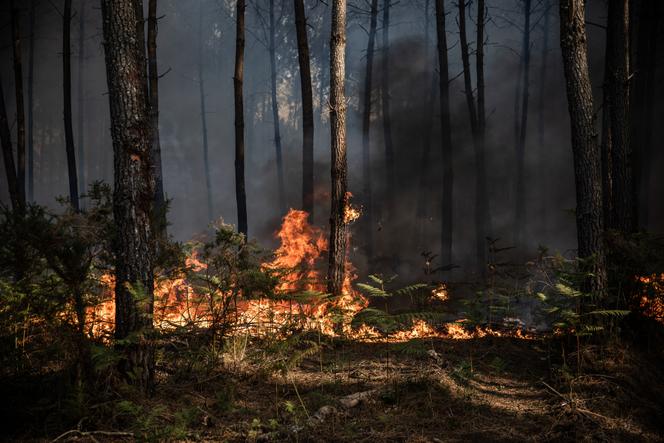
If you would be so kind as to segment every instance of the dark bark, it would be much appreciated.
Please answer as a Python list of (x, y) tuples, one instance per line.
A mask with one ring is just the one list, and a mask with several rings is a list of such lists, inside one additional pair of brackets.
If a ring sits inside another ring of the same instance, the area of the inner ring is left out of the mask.
[[(113, 208), (116, 232), (115, 337), (119, 340), (125, 357), (121, 363), (121, 370), (126, 374), (136, 374), (134, 381), (147, 391), (151, 389), (154, 372), (154, 350), (148, 338), (152, 328), (154, 278), (153, 273), (154, 245), (152, 227), (152, 208), (154, 197), (154, 179), (151, 158), (151, 139), (152, 133), (148, 106), (143, 9), (142, 0), (102, 0), (103, 31), (114, 157), (114, 185)], [(141, 297), (133, 297), (130, 287), (134, 288)]]
[(603, 237), (602, 196), (602, 189), (600, 169), (600, 154), (595, 127), (592, 88), (589, 75), (587, 55), (587, 39), (585, 25), (585, 0), (560, 0), (560, 30), (561, 46), (571, 127), (577, 202), (576, 213), (578, 245), (578, 256), (583, 259), (591, 259), (589, 265), (585, 270), (590, 271), (591, 275), (588, 279), (589, 289), (601, 296), (605, 294), (607, 278)]
[[(552, 4), (552, 0), (546, 0), (544, 4), (544, 17), (543, 30), (542, 49), (540, 66), (538, 102), (538, 135), (539, 157), (539, 169), (542, 173), (547, 170), (545, 147), (545, 124), (544, 122), (546, 109), (545, 98), (545, 92), (547, 89), (547, 75), (549, 55), (550, 24)], [(540, 227), (540, 232), (545, 236), (548, 232), (548, 207), (549, 203), (546, 194), (545, 180), (540, 176), (539, 187), (540, 217), (539, 221)]]
[(372, 189), (370, 145), (371, 114), (372, 110), (373, 70), (374, 50), (377, 24), (378, 0), (371, 0), (370, 21), (366, 57), (366, 65), (364, 83), (363, 99), (362, 104), (363, 108), (362, 121), (362, 147), (363, 195), (364, 207), (363, 220), (364, 236), (366, 244), (365, 250), (367, 259), (370, 264), (373, 257), (373, 212)]
[(10, 131), (4, 98), (4, 93), (1, 78), (0, 80), (0, 141), (2, 149), (5, 172), (7, 180), (10, 199), (12, 207), (15, 211), (19, 209), (20, 205), (20, 201), (17, 177)]
[(155, 195), (154, 197), (155, 213), (159, 222), (158, 229), (161, 234), (166, 234), (167, 225), (166, 214), (166, 206), (163, 181), (163, 174), (159, 128), (159, 95), (158, 88), (159, 78), (157, 60), (157, 39), (158, 29), (157, 6), (157, 0), (149, 0), (148, 7), (147, 40), (148, 73), (149, 85), (149, 105), (152, 134), (151, 153), (154, 171), (155, 183)]
[(71, 4), (71, 0), (65, 0), (63, 11), (63, 38), (62, 42), (63, 60), (63, 80), (64, 114), (65, 143), (67, 159), (69, 190), (70, 203), (75, 210), (79, 212), (78, 173), (76, 166), (76, 160), (73, 129), (72, 114), (71, 81), (71, 46), (70, 42), (71, 34), (71, 21), (72, 15)]
[(85, 51), (85, 0), (80, 0), (79, 18), (78, 41), (78, 67), (77, 90), (78, 105), (77, 114), (77, 131), (78, 159), (79, 195), (86, 193), (86, 167), (85, 156), (84, 133), (84, 122), (85, 108), (84, 85)]
[(203, 160), (204, 164), (207, 202), (208, 223), (212, 221), (214, 217), (212, 198), (211, 179), (209, 161), (209, 153), (206, 106), (205, 95), (205, 88), (203, 68), (203, 34), (202, 30), (203, 18), (203, 9), (201, 2), (199, 14), (199, 25), (198, 46), (199, 50), (198, 69), (198, 76), (201, 116), (201, 121), (203, 148)]
[(11, 24), (13, 47), (15, 89), (17, 118), (17, 140), (16, 144), (17, 160), (17, 167), (16, 172), (17, 180), (18, 200), (21, 207), (25, 206), (26, 199), (25, 194), (26, 181), (25, 178), (26, 160), (25, 139), (25, 121), (22, 60), (19, 11), (14, 0), (11, 0), (10, 4), (11, 10)]
[(34, 60), (35, 38), (36, 0), (30, 0), (29, 22), (30, 38), (28, 60), (28, 102), (27, 115), (28, 119), (27, 134), (27, 164), (28, 173), (27, 182), (27, 198), (30, 202), (34, 201)]
[(345, 70), (346, 24), (346, 0), (333, 0), (330, 47), (330, 116), (331, 138), (331, 205), (328, 274), (328, 291), (335, 296), (341, 295), (345, 273), (345, 260), (347, 245), (347, 230), (344, 218), (344, 212), (348, 201), (347, 190), (346, 129)]
[(296, 31), (298, 47), (298, 56), (301, 84), (303, 127), (303, 209), (309, 213), (309, 220), (313, 220), (314, 178), (314, 124), (312, 87), (310, 67), (310, 59), (306, 28), (307, 26), (303, 0), (294, 0)]
[(443, 265), (452, 263), (453, 202), (453, 149), (451, 135), (451, 119), (449, 93), (448, 54), (446, 36), (444, 0), (436, 0), (436, 19), (438, 54), (439, 74), (440, 110), (441, 138), (441, 149), (443, 165), (443, 178), (441, 228), (441, 261)]
[(395, 164), (393, 140), (391, 124), (390, 95), (390, 72), (389, 68), (390, 58), (389, 52), (390, 0), (383, 0), (382, 56), (381, 71), (382, 82), (381, 95), (385, 152), (386, 193), (385, 197), (387, 209), (385, 219), (387, 220), (394, 215), (394, 201), (396, 188), (395, 177)]
[(524, 0), (524, 26), (521, 57), (522, 61), (523, 84), (521, 98), (519, 133), (516, 150), (517, 175), (516, 180), (514, 235), (514, 241), (517, 248), (522, 248), (524, 239), (524, 231), (526, 224), (525, 185), (526, 187), (525, 158), (528, 118), (529, 96), (530, 50), (530, 32), (531, 10), (531, 0)]
[(612, 51), (610, 47), (612, 43), (612, 39), (606, 38), (605, 47), (604, 70), (602, 113), (602, 128), (600, 149), (601, 157), (602, 191), (602, 200), (604, 224), (607, 229), (612, 226), (612, 171), (611, 162), (612, 158), (611, 153), (611, 104), (608, 98), (610, 94), (609, 87), (609, 74), (610, 70), (609, 55)]
[(280, 131), (279, 108), (277, 93), (276, 44), (275, 43), (276, 37), (274, 0), (269, 0), (269, 28), (270, 36), (269, 44), (270, 66), (271, 92), (271, 100), (273, 121), (277, 174), (278, 182), (279, 204), (281, 214), (285, 214), (287, 210), (282, 151)]
[(611, 158), (610, 164), (611, 172), (611, 212), (610, 227), (629, 234), (635, 230), (634, 209), (634, 185), (631, 152), (629, 141), (629, 15), (628, 0), (610, 0), (607, 33), (607, 60), (606, 85), (605, 92), (608, 93), (605, 101), (609, 107), (610, 134), (611, 146), (610, 152)]
[(245, 0), (237, 0), (236, 11), (236, 35), (234, 81), (235, 127), (235, 173), (236, 195), (238, 222), (238, 231), (247, 236), (248, 232), (245, 183), (244, 162), (244, 126), (243, 103), (243, 83), (244, 61), (245, 31)]
[[(485, 239), (487, 234), (488, 216), (488, 199), (486, 183), (486, 170), (483, 137), (480, 133), (478, 114), (475, 102), (471, 78), (469, 49), (466, 32), (466, 3), (462, 0), (458, 3), (459, 15), (459, 25), (465, 96), (468, 109), (475, 153), (476, 169), (475, 216), (476, 256), (477, 267), (484, 275), (486, 264), (486, 244)], [(484, 66), (477, 65), (478, 72)]]

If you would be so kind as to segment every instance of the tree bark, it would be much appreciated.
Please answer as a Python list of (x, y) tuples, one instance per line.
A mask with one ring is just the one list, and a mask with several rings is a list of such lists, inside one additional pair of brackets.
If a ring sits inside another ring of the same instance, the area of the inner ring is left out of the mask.
[(635, 230), (634, 209), (634, 184), (632, 166), (631, 150), (629, 140), (629, 11), (628, 0), (609, 0), (609, 7), (607, 38), (607, 74), (606, 78), (607, 86), (605, 90), (608, 94), (605, 101), (609, 106), (609, 112), (611, 148), (611, 195), (612, 199), (610, 227), (629, 234)]
[(245, 0), (237, 0), (236, 9), (236, 38), (235, 55), (234, 84), (235, 124), (235, 173), (236, 195), (238, 222), (238, 231), (247, 236), (248, 232), (245, 183), (244, 162), (244, 126), (243, 103), (243, 82), (244, 60), (245, 32)]
[(348, 201), (347, 191), (346, 130), (345, 72), (346, 22), (346, 0), (333, 0), (331, 29), (330, 52), (330, 116), (331, 138), (331, 207), (328, 275), (328, 291), (335, 296), (341, 296), (345, 274), (345, 260), (347, 244), (347, 234), (344, 214)]
[(313, 220), (314, 204), (313, 206), (314, 184), (314, 128), (313, 101), (309, 49), (307, 37), (307, 26), (303, 0), (294, 0), (296, 31), (298, 47), (298, 58), (300, 71), (302, 103), (303, 131), (303, 208), (309, 215), (309, 221)]
[[(486, 170), (483, 137), (480, 133), (479, 119), (474, 97), (471, 78), (469, 55), (469, 48), (466, 33), (465, 4), (464, 0), (460, 0), (458, 5), (459, 13), (459, 28), (465, 95), (469, 113), (471, 130), (475, 152), (476, 170), (475, 221), (476, 249), (476, 257), (477, 267), (484, 275), (486, 266), (486, 243), (485, 238), (487, 234), (488, 216), (488, 199), (486, 183)], [(483, 64), (477, 66), (478, 72), (483, 69)], [(482, 61), (483, 57), (478, 60)]]
[(440, 116), (441, 132), (441, 149), (443, 165), (443, 178), (441, 226), (441, 261), (443, 265), (452, 263), (453, 204), (453, 149), (451, 135), (451, 119), (449, 93), (448, 55), (446, 35), (444, 0), (436, 0), (436, 20), (439, 70)]
[[(542, 49), (539, 80), (538, 107), (538, 144), (540, 153), (539, 156), (539, 168), (543, 173), (547, 168), (545, 150), (545, 126), (544, 122), (545, 116), (545, 92), (547, 88), (547, 75), (549, 56), (550, 22), (552, 5), (551, 0), (546, 0), (544, 4), (544, 17), (543, 32)], [(539, 194), (540, 210), (539, 208), (540, 218), (540, 231), (544, 239), (548, 231), (548, 200), (546, 197), (546, 187), (544, 178), (540, 176)]]
[(34, 201), (34, 60), (35, 38), (35, 18), (36, 0), (30, 0), (30, 6), (29, 19), (30, 37), (28, 61), (28, 117), (27, 140), (28, 149), (27, 154), (28, 169), (27, 198), (30, 202)]
[(517, 248), (522, 249), (524, 240), (524, 231), (526, 223), (525, 168), (525, 153), (527, 133), (529, 98), (530, 51), (530, 36), (531, 0), (524, 0), (524, 28), (522, 46), (522, 63), (523, 83), (521, 101), (521, 110), (519, 128), (519, 136), (516, 149), (517, 170), (515, 204), (514, 241)]
[(65, 0), (63, 11), (63, 39), (62, 43), (63, 59), (63, 85), (65, 142), (67, 158), (69, 190), (70, 202), (75, 211), (79, 212), (78, 173), (76, 166), (76, 160), (73, 129), (72, 114), (71, 83), (71, 46), (70, 42), (71, 34), (71, 0)]
[(269, 49), (270, 57), (271, 91), (271, 98), (273, 121), (275, 150), (278, 182), (279, 204), (281, 214), (285, 215), (287, 208), (282, 152), (282, 148), (280, 132), (279, 107), (277, 95), (277, 80), (276, 57), (276, 46), (275, 42), (276, 38), (274, 0), (269, 0), (269, 24), (270, 32)]
[(14, 0), (11, 0), (10, 4), (11, 12), (11, 24), (13, 47), (14, 69), (16, 103), (17, 117), (17, 140), (16, 144), (17, 156), (17, 185), (19, 206), (24, 208), (26, 200), (25, 189), (26, 182), (25, 177), (26, 161), (25, 138), (25, 120), (22, 65), (22, 57), (19, 12)]
[(603, 239), (602, 190), (600, 170), (600, 155), (595, 128), (592, 89), (588, 68), (587, 51), (587, 39), (585, 25), (585, 0), (560, 0), (560, 30), (561, 46), (571, 127), (577, 202), (576, 213), (578, 245), (578, 254), (581, 259), (592, 259), (584, 268), (591, 273), (588, 279), (588, 288), (600, 297), (606, 293), (607, 274), (605, 264), (605, 255)]
[(153, 328), (153, 271), (154, 249), (152, 226), (152, 206), (154, 198), (154, 179), (151, 158), (151, 126), (148, 105), (143, 9), (142, 0), (102, 0), (103, 31), (114, 156), (114, 185), (113, 208), (115, 225), (117, 229), (116, 248), (116, 293), (115, 336), (120, 342), (125, 357), (121, 363), (121, 369), (126, 375), (135, 374), (134, 380), (146, 391), (151, 390), (154, 373), (154, 351), (148, 336)]
[(159, 128), (159, 95), (158, 88), (159, 78), (157, 60), (157, 39), (158, 29), (157, 6), (157, 0), (149, 0), (148, 7), (147, 38), (148, 71), (149, 85), (149, 106), (152, 134), (151, 152), (154, 170), (155, 184), (154, 209), (159, 221), (158, 231), (162, 234), (166, 234), (167, 227), (166, 212), (166, 206), (163, 181), (163, 172)]
[(394, 201), (396, 188), (395, 177), (394, 150), (391, 125), (390, 94), (390, 76), (389, 65), (390, 61), (389, 50), (390, 0), (383, 0), (382, 47), (383, 52), (382, 57), (381, 70), (382, 82), (381, 95), (385, 152), (386, 190), (387, 220), (394, 215)]
[(18, 188), (19, 188), (17, 178), (11, 136), (4, 98), (4, 93), (1, 78), (0, 79), (0, 139), (3, 155), (3, 160), (8, 186), (9, 195), (14, 212), (20, 208), (20, 200)]
[(204, 163), (207, 203), (208, 222), (211, 222), (214, 218), (211, 183), (211, 179), (209, 161), (209, 147), (208, 142), (207, 119), (205, 95), (205, 88), (203, 68), (203, 34), (202, 30), (203, 20), (203, 9), (201, 2), (199, 13), (199, 25), (198, 46), (199, 50), (198, 59), (198, 76), (201, 116), (203, 151), (203, 159)]
[(84, 85), (85, 51), (85, 0), (80, 0), (79, 18), (78, 41), (78, 67), (77, 90), (78, 105), (77, 116), (77, 134), (79, 173), (79, 194), (82, 195), (86, 192), (86, 170), (84, 138), (84, 120), (85, 108)]
[(366, 57), (366, 65), (364, 83), (363, 99), (362, 130), (362, 159), (364, 206), (363, 223), (366, 246), (365, 251), (370, 269), (373, 256), (373, 212), (372, 189), (370, 143), (371, 115), (373, 80), (373, 66), (375, 41), (377, 26), (378, 0), (371, 0), (370, 21)]

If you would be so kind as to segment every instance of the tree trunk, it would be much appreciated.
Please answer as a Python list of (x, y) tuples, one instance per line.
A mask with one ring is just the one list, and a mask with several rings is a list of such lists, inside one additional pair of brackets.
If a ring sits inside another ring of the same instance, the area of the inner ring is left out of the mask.
[(198, 67), (198, 76), (201, 116), (203, 147), (203, 158), (204, 164), (206, 189), (208, 222), (211, 222), (214, 218), (212, 198), (211, 181), (209, 161), (209, 151), (207, 125), (206, 105), (205, 98), (205, 88), (203, 68), (203, 34), (202, 30), (203, 20), (203, 7), (200, 3), (198, 46), (199, 50)]
[(612, 225), (612, 170), (611, 163), (612, 159), (611, 150), (611, 104), (608, 98), (610, 94), (609, 87), (610, 82), (609, 75), (611, 67), (609, 61), (612, 51), (611, 47), (612, 41), (607, 35), (605, 46), (604, 71), (603, 87), (602, 118), (602, 129), (600, 149), (601, 157), (602, 191), (602, 201), (604, 226), (609, 229)]
[(303, 130), (303, 208), (309, 214), (309, 221), (313, 220), (314, 168), (314, 126), (312, 85), (311, 81), (309, 47), (307, 37), (307, 26), (303, 0), (294, 0), (295, 18), (298, 49), (298, 55), (301, 83)]
[(395, 181), (395, 167), (394, 150), (391, 126), (390, 95), (390, 79), (389, 64), (390, 60), (389, 53), (390, 0), (383, 0), (383, 6), (382, 51), (383, 49), (381, 68), (382, 83), (381, 94), (382, 109), (385, 150), (386, 192), (386, 199), (387, 208), (385, 220), (389, 220), (394, 215)]
[(607, 278), (603, 240), (602, 191), (600, 168), (600, 155), (595, 128), (592, 89), (588, 68), (587, 51), (587, 39), (585, 25), (585, 0), (560, 0), (560, 28), (561, 47), (565, 77), (571, 128), (575, 176), (577, 205), (576, 210), (578, 245), (578, 256), (583, 259), (592, 258), (585, 270), (591, 272), (588, 282), (590, 290), (601, 296), (605, 294)]
[(154, 198), (154, 179), (151, 158), (151, 139), (152, 133), (148, 105), (143, 9), (142, 0), (102, 0), (103, 31), (114, 156), (114, 195), (113, 200), (114, 222), (117, 230), (116, 249), (116, 293), (115, 338), (124, 342), (119, 346), (124, 352), (125, 357), (121, 363), (121, 370), (127, 375), (133, 374), (136, 378), (130, 377), (146, 391), (151, 389), (154, 372), (154, 351), (148, 336), (153, 328), (153, 270), (154, 248), (152, 226), (152, 205)]
[(78, 105), (77, 116), (77, 141), (78, 145), (79, 181), (79, 190), (80, 196), (86, 192), (86, 168), (84, 142), (84, 118), (85, 108), (84, 85), (85, 51), (85, 0), (80, 0), (79, 18), (78, 41), (78, 67), (77, 90)]
[(448, 54), (446, 36), (444, 0), (436, 0), (436, 20), (438, 51), (440, 103), (441, 147), (443, 166), (443, 178), (441, 228), (441, 263), (444, 265), (452, 263), (453, 203), (453, 151), (451, 135), (451, 119), (449, 95), (448, 60)]
[(525, 206), (526, 202), (525, 189), (525, 152), (527, 133), (529, 98), (530, 51), (530, 29), (531, 7), (531, 0), (524, 0), (524, 27), (522, 49), (523, 83), (521, 101), (521, 110), (519, 128), (519, 136), (516, 149), (517, 163), (516, 191), (515, 198), (514, 242), (516, 247), (520, 249), (524, 246), (524, 231), (526, 223), (526, 219)]
[[(545, 114), (545, 91), (547, 87), (547, 77), (550, 28), (551, 9), (552, 5), (551, 0), (546, 0), (544, 4), (544, 16), (542, 50), (540, 72), (540, 82), (538, 96), (538, 135), (539, 157), (539, 168), (543, 173), (547, 168), (545, 150), (544, 146), (545, 142), (545, 126), (544, 122)], [(539, 187), (540, 215), (540, 231), (544, 239), (548, 231), (547, 227), (548, 221), (548, 200), (546, 197), (546, 190), (544, 176), (539, 178), (540, 183)]]
[(67, 158), (69, 190), (70, 202), (73, 208), (78, 212), (80, 208), (78, 194), (78, 172), (76, 166), (72, 114), (71, 83), (71, 47), (70, 40), (71, 34), (70, 30), (71, 26), (71, 0), (65, 0), (63, 12), (63, 39), (62, 43), (63, 59), (63, 82), (65, 142)]
[(23, 89), (22, 59), (20, 29), (20, 21), (19, 12), (14, 0), (11, 0), (10, 4), (11, 12), (11, 25), (13, 45), (14, 68), (15, 88), (17, 116), (17, 172), (18, 198), (20, 207), (24, 207), (26, 202), (25, 193), (25, 186), (26, 182), (25, 177), (26, 160), (25, 143), (25, 119)]
[(607, 38), (607, 73), (606, 78), (608, 95), (606, 99), (610, 109), (609, 116), (611, 136), (611, 172), (612, 188), (611, 221), (610, 226), (625, 233), (630, 233), (635, 230), (634, 209), (634, 184), (632, 168), (631, 150), (629, 142), (628, 108), (629, 96), (629, 15), (628, 0), (609, 0), (609, 7)]
[(328, 280), (328, 291), (335, 296), (341, 295), (345, 273), (345, 260), (347, 244), (347, 235), (344, 214), (348, 198), (347, 193), (346, 130), (345, 70), (346, 24), (346, 0), (333, 0), (331, 29), (330, 52), (330, 115), (331, 137), (331, 205)]
[(11, 136), (4, 98), (4, 93), (1, 78), (0, 81), (0, 139), (3, 155), (3, 160), (8, 186), (9, 195), (13, 210), (15, 211), (19, 209), (21, 204), (18, 188), (19, 188), (17, 178)]
[(244, 126), (243, 103), (243, 82), (244, 60), (245, 32), (245, 0), (237, 0), (236, 11), (236, 40), (235, 55), (234, 84), (235, 122), (235, 171), (236, 193), (238, 224), (238, 231), (247, 236), (248, 232), (244, 164)]
[[(464, 85), (466, 100), (469, 111), (470, 122), (475, 152), (476, 172), (475, 221), (476, 247), (476, 255), (477, 267), (484, 275), (486, 264), (486, 245), (485, 238), (487, 234), (488, 214), (488, 201), (486, 183), (486, 168), (485, 164), (483, 139), (480, 135), (478, 115), (475, 104), (471, 79), (468, 41), (467, 43), (465, 11), (466, 5), (464, 1), (460, 0), (458, 5), (459, 13), (459, 26)], [(477, 66), (478, 70), (484, 68), (481, 66)]]
[(157, 6), (157, 0), (149, 0), (148, 7), (147, 38), (148, 71), (149, 85), (149, 106), (152, 134), (151, 152), (154, 171), (155, 183), (154, 209), (159, 221), (158, 229), (159, 233), (165, 235), (167, 230), (166, 209), (163, 181), (163, 172), (159, 128), (159, 98), (158, 85), (159, 77), (157, 63), (157, 39), (158, 29)]
[(31, 0), (30, 5), (29, 20), (30, 36), (28, 66), (28, 117), (27, 140), (28, 150), (27, 155), (28, 181), (27, 185), (28, 189), (28, 194), (27, 198), (30, 202), (34, 201), (34, 60), (35, 38), (35, 18), (36, 0)]
[(363, 223), (366, 246), (365, 251), (368, 263), (371, 263), (373, 256), (373, 210), (372, 193), (370, 143), (371, 111), (372, 102), (374, 50), (377, 25), (378, 0), (371, 0), (370, 23), (368, 38), (366, 58), (366, 65), (364, 83), (362, 126), (362, 159), (364, 206)]
[(269, 0), (269, 18), (270, 38), (269, 43), (270, 63), (271, 85), (271, 99), (274, 130), (274, 137), (276, 156), (277, 175), (278, 179), (279, 207), (282, 215), (285, 215), (287, 210), (286, 193), (285, 188), (281, 140), (280, 131), (279, 108), (277, 93), (276, 44), (275, 43), (276, 37), (274, 0)]

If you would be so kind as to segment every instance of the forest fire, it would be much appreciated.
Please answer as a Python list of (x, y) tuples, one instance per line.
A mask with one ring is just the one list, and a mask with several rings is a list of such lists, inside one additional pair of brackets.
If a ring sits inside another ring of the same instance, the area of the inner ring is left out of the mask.
[(660, 274), (653, 274), (649, 276), (642, 276), (637, 279), (642, 285), (643, 289), (639, 301), (639, 308), (642, 310), (643, 314), (663, 324), (664, 324), (664, 273)]

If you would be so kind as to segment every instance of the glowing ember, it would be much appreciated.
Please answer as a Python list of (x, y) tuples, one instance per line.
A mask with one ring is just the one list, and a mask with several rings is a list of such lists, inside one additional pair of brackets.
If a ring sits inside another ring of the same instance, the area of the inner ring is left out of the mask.
[(360, 209), (354, 206), (350, 203), (350, 198), (352, 197), (352, 193), (348, 192), (346, 194), (345, 201), (346, 203), (344, 209), (344, 223), (349, 224), (353, 222), (359, 218), (361, 214)]
[(448, 300), (449, 296), (448, 294), (447, 287), (444, 283), (442, 283), (436, 287), (432, 290), (432, 296), (436, 299), (440, 301), (444, 301)]
[(643, 291), (641, 294), (639, 301), (639, 306), (643, 313), (645, 315), (661, 323), (664, 323), (664, 273), (660, 274), (653, 274), (649, 276), (643, 276), (638, 278), (638, 280), (643, 286)]

